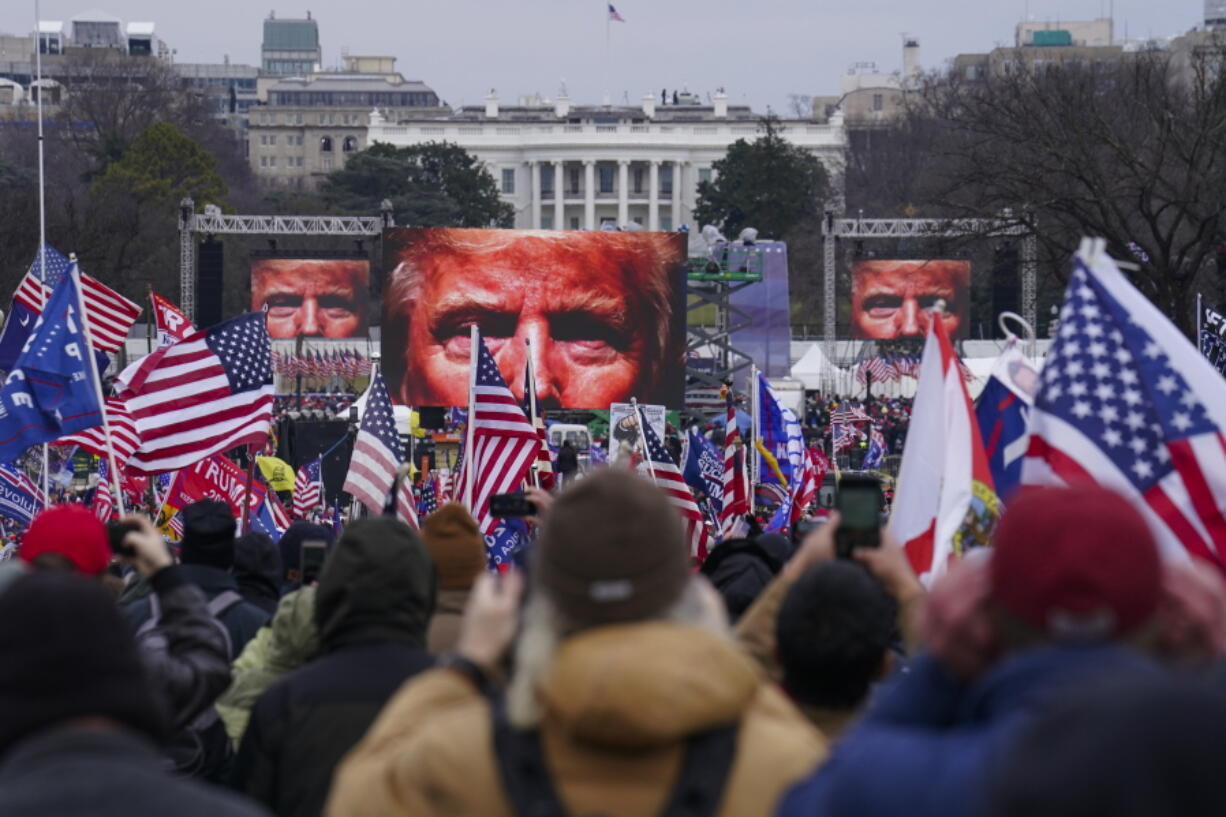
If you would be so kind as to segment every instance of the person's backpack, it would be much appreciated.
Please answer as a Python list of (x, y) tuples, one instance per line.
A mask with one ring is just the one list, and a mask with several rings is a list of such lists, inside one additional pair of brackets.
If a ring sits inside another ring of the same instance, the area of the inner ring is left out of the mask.
[[(504, 700), (492, 700), (494, 749), (503, 787), (514, 813), (520, 817), (568, 817), (568, 811), (562, 803), (547, 766), (539, 734), (536, 730), (523, 730), (512, 726), (507, 718)], [(737, 723), (693, 735), (686, 740), (681, 769), (660, 817), (710, 817), (718, 811), (736, 752)]]
[[(210, 705), (190, 720), (186, 726), (172, 735), (164, 748), (164, 753), (169, 760), (173, 771), (178, 774), (221, 782), (225, 777), (232, 758), (233, 750), (216, 707)], [(135, 637), (142, 649), (165, 652), (168, 646), (165, 635), (158, 627), (161, 617), (160, 603), (155, 592), (149, 596), (150, 614), (137, 630)], [(232, 662), (235, 658), (233, 645), (229, 632), (219, 618), (244, 599), (234, 590), (225, 590), (209, 601), (207, 608), (226, 645), (227, 658)]]

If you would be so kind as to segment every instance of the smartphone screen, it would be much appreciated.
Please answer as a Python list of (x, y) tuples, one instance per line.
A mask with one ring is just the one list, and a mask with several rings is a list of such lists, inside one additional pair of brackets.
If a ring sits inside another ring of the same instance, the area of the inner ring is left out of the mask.
[(850, 558), (852, 550), (859, 547), (877, 547), (880, 542), (881, 515), (884, 504), (880, 482), (874, 477), (849, 476), (840, 481), (836, 502), (841, 518), (840, 526), (836, 533), (836, 554), (843, 558)]
[(307, 540), (302, 543), (301, 550), (301, 582), (304, 586), (309, 585), (317, 581), (322, 570), (327, 551), (327, 543), (320, 540)]

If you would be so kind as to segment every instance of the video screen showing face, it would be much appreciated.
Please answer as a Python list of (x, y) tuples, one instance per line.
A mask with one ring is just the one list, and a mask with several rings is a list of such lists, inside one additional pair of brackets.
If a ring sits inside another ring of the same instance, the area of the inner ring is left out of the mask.
[(928, 331), (931, 311), (939, 301), (943, 302), (943, 320), (949, 336), (954, 339), (966, 338), (969, 331), (970, 281), (971, 263), (964, 260), (866, 260), (856, 262), (852, 268), (852, 308), (851, 321), (852, 337), (858, 339), (925, 338)]
[(253, 260), (251, 267), (251, 311), (266, 310), (269, 335), (275, 339), (295, 338), (299, 336), (333, 338), (363, 338), (367, 336), (370, 269), (367, 259), (321, 259), (282, 258)]
[(634, 397), (643, 402), (679, 406), (683, 400), (685, 339), (684, 235), (667, 233), (394, 228), (383, 233), (385, 268), (382, 331), (382, 366), (393, 400), (412, 406), (464, 406), (468, 401), (471, 326), (477, 325), (511, 391), (522, 400), (528, 354), (532, 356), (538, 408), (603, 409)]

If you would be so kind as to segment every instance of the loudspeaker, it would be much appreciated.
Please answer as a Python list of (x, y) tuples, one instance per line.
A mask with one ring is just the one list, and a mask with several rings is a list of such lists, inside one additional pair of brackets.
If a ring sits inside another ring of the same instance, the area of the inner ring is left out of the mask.
[(419, 424), (422, 429), (441, 430), (445, 427), (444, 416), (445, 409), (441, 407), (422, 407), (417, 410), (419, 414)]
[(224, 261), (223, 242), (209, 238), (201, 242), (199, 246), (196, 287), (196, 324), (198, 328), (206, 328), (222, 322), (223, 317)]

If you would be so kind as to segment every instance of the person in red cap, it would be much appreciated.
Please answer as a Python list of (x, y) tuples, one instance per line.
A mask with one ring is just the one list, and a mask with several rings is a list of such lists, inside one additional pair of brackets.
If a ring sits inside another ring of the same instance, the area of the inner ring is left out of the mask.
[(1096, 485), (1025, 489), (1013, 499), (1000, 524), (992, 551), (978, 551), (954, 566), (925, 601), (921, 627), (927, 650), (885, 685), (859, 725), (846, 735), (829, 762), (787, 796), (778, 813), (784, 816), (858, 814), (957, 817), (982, 813), (989, 788), (1023, 729), (1068, 689), (1085, 689), (1106, 678), (1162, 676), (1159, 658), (1175, 650), (1180, 657), (1220, 655), (1226, 638), (1226, 597), (1221, 579), (1183, 562), (1164, 561), (1143, 515), (1123, 497)]
[(79, 504), (54, 505), (36, 516), (22, 538), (18, 554), (21, 560), (35, 567), (73, 570), (89, 576), (99, 576), (110, 564), (112, 556), (105, 527), (89, 509)]

